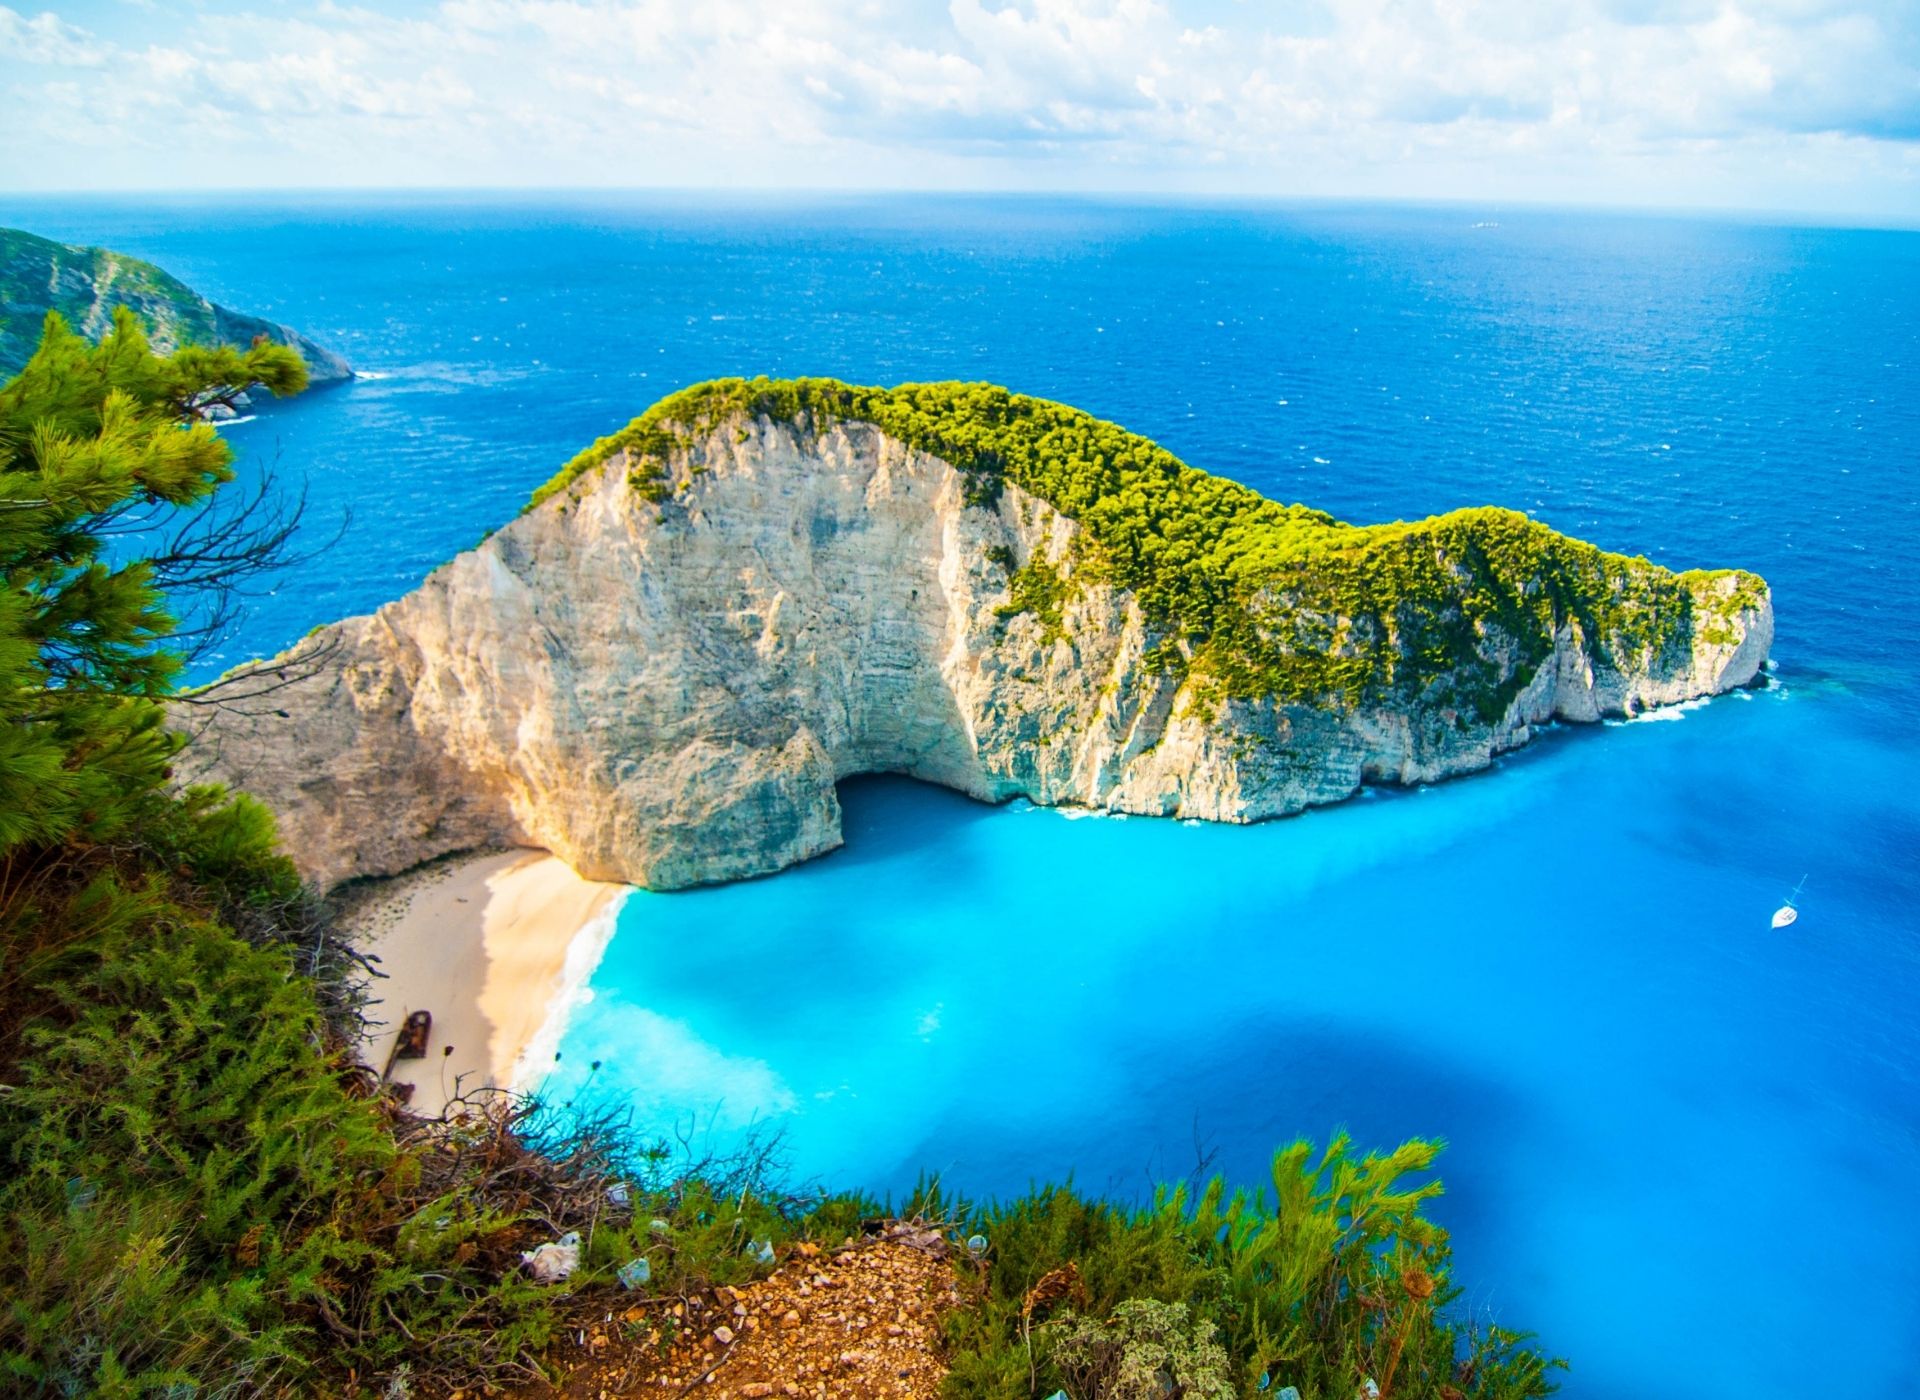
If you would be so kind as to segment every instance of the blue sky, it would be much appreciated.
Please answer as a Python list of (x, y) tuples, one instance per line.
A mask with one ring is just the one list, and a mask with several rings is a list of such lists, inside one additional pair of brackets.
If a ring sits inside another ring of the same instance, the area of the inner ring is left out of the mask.
[(0, 5), (0, 189), (495, 186), (953, 188), (1313, 197), (1401, 197), (1759, 209), (1920, 225), (1920, 0), (931, 0), (391, 0), (387, 3), (276, 5), (200, 0), (93, 0), (44, 8)]

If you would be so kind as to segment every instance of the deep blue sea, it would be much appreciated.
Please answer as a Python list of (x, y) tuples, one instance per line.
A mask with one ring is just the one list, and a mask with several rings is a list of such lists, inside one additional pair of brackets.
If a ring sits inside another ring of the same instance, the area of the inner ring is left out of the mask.
[[(1345, 1125), (1366, 1145), (1442, 1135), (1443, 1201), (1469, 1301), (1573, 1359), (1565, 1393), (1583, 1400), (1910, 1395), (1920, 1366), (1920, 235), (1482, 208), (1180, 206), (979, 199), (749, 201), (565, 196), (520, 202), (351, 198), (161, 203), (0, 198), (0, 222), (149, 256), (222, 302), (296, 323), (373, 374), (227, 430), (248, 465), (310, 478), (317, 528), (353, 507), (344, 542), (258, 607), (222, 661), (282, 646), (314, 624), (386, 602), (513, 512), (560, 461), (678, 385), (722, 373), (829, 374), (867, 382), (979, 377), (1074, 403), (1159, 439), (1193, 464), (1361, 522), (1494, 502), (1671, 566), (1744, 565), (1770, 578), (1779, 615), (1774, 686), (1625, 725), (1560, 730), (1484, 775), (1243, 829), (984, 806), (892, 778), (848, 783), (846, 849), (781, 876), (706, 892), (635, 896), (564, 1042), (566, 1070), (603, 1060), (596, 1082), (657, 1124), (693, 1119), (723, 1140), (753, 1121), (785, 1127), (796, 1173), (901, 1194), (924, 1169), (982, 1195), (1062, 1176), (1132, 1196), (1202, 1160), (1256, 1183), (1277, 1144)], [(1804, 875), (1799, 924), (1775, 933), (1767, 916)]]

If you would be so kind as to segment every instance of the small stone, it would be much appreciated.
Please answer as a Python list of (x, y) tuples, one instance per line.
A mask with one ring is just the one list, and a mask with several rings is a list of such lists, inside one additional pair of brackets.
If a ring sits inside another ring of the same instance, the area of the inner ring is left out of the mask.
[(783, 1315), (781, 1319), (781, 1325), (787, 1327), (798, 1327), (801, 1322), (801, 1317), (797, 1310), (789, 1309)]
[(731, 1327), (722, 1325), (713, 1330), (713, 1339), (722, 1346), (729, 1346), (734, 1342), (735, 1334)]

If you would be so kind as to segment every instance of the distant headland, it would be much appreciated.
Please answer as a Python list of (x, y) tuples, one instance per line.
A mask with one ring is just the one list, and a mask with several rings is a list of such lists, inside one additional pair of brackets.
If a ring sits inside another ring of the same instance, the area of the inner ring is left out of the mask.
[(109, 328), (114, 307), (128, 306), (142, 318), (155, 349), (163, 354), (185, 345), (229, 345), (244, 349), (259, 337), (295, 349), (306, 363), (309, 385), (320, 385), (352, 379), (354, 371), (345, 359), (291, 327), (218, 305), (153, 263), (103, 248), (68, 245), (19, 230), (0, 228), (0, 383), (19, 372), (38, 344), (46, 312), (58, 311), (75, 330), (95, 340)]

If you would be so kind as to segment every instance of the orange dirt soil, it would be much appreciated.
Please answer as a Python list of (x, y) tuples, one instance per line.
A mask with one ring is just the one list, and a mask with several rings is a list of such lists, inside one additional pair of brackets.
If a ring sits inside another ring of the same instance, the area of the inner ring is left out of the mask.
[[(758, 1400), (762, 1397), (861, 1397), (873, 1400), (935, 1400), (946, 1369), (940, 1357), (940, 1316), (959, 1302), (952, 1266), (939, 1235), (896, 1223), (883, 1238), (827, 1251), (799, 1244), (767, 1279), (691, 1300), (649, 1299), (610, 1305), (597, 1319), (576, 1322), (558, 1362), (567, 1372), (559, 1387), (537, 1386), (513, 1392), (514, 1400), (610, 1400), (623, 1396), (699, 1395), (704, 1400)], [(670, 1325), (673, 1339), (663, 1347), (662, 1331)]]

